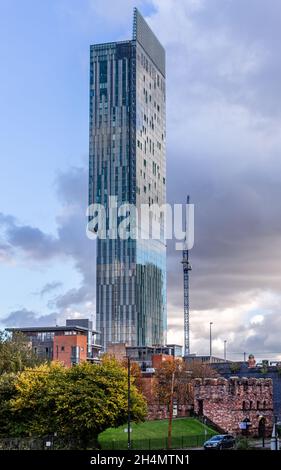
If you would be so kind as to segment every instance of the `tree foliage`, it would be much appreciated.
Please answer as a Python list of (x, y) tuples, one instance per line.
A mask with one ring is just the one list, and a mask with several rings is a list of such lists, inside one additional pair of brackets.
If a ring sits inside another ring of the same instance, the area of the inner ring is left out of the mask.
[(12, 335), (4, 331), (0, 331), (0, 374), (12, 372), (17, 372), (22, 370), (27, 367), (32, 367), (39, 364), (41, 362), (39, 358), (34, 354), (30, 345), (26, 340), (25, 336), (21, 333), (15, 333)]
[(187, 363), (179, 359), (175, 359), (174, 361), (164, 361), (156, 371), (154, 389), (155, 397), (159, 404), (169, 404), (171, 397), (172, 377), (174, 374), (174, 383), (173, 398), (179, 403), (183, 404), (189, 402), (193, 402), (193, 388), (192, 384), (194, 378), (203, 378), (216, 377), (218, 374), (210, 365), (197, 362)]
[(0, 436), (6, 437), (12, 435), (15, 429), (15, 424), (11, 405), (11, 401), (16, 395), (16, 389), (15, 385), (17, 377), (15, 373), (3, 373), (0, 377)]
[[(45, 364), (32, 369), (27, 369), (19, 374), (15, 384), (16, 394), (10, 401), (12, 413), (16, 416), (17, 426), (14, 430), (21, 435), (42, 435), (56, 432), (62, 435), (71, 435), (86, 443), (108, 427), (115, 427), (127, 422), (127, 370), (111, 358), (105, 358), (99, 366), (86, 363), (70, 368), (66, 368), (59, 364), (53, 363), (49, 365)], [(131, 415), (133, 420), (140, 421), (144, 419), (146, 412), (146, 402), (133, 383), (131, 389)]]
[(190, 378), (187, 373), (184, 362), (176, 359), (172, 361), (164, 361), (156, 371), (154, 389), (154, 393), (157, 401), (161, 404), (169, 404), (171, 397), (172, 377), (174, 376), (173, 396), (177, 401), (179, 403), (185, 403), (188, 401), (190, 394)]

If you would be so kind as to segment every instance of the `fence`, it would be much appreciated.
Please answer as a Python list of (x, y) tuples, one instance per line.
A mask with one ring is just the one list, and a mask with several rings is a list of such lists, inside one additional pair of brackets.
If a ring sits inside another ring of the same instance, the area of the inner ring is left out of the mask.
[[(206, 440), (215, 435), (216, 432), (199, 435), (188, 435), (176, 436), (172, 437), (171, 442), (171, 448), (174, 449), (192, 448), (201, 447)], [(153, 450), (168, 449), (168, 438), (149, 438), (147, 439), (132, 439), (131, 444), (131, 449), (136, 450)], [(102, 450), (123, 450), (127, 449), (127, 440), (114, 440), (110, 441), (104, 441), (100, 443)]]
[(11, 438), (0, 438), (0, 450), (47, 450), (74, 449), (72, 450), (83, 448), (83, 444), (81, 447), (81, 442), (75, 438), (69, 437), (64, 438), (55, 436), (51, 435), (53, 436), (35, 437)]
[[(0, 450), (42, 450), (79, 449), (83, 448), (83, 443), (72, 437), (45, 436), (43, 437), (9, 438), (0, 438)], [(171, 448), (173, 449), (194, 448), (202, 446), (204, 442), (216, 433), (209, 433), (198, 435), (190, 435), (172, 436), (171, 443)], [(159, 450), (168, 448), (168, 439), (165, 437), (161, 438), (132, 439), (130, 447), (134, 450)], [(126, 438), (121, 440), (104, 441), (100, 443), (100, 447), (104, 450), (126, 450), (128, 446)], [(93, 449), (96, 448), (96, 443), (88, 446)]]

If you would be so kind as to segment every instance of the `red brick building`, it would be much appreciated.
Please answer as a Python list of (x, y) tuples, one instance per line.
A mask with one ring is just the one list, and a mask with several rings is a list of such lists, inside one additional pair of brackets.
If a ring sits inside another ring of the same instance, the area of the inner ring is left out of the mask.
[(25, 336), (27, 341), (35, 354), (43, 360), (50, 361), (57, 361), (62, 363), (68, 367), (86, 361), (96, 362), (99, 361), (99, 355), (101, 347), (94, 342), (94, 337), (96, 332), (92, 330), (92, 323), (87, 319), (66, 320), (66, 326), (29, 327), (17, 328), (8, 328), (7, 331), (14, 333), (21, 333)]
[(65, 366), (69, 367), (74, 364), (78, 364), (87, 360), (87, 335), (83, 334), (78, 331), (73, 331), (74, 334), (67, 334), (67, 335), (63, 332), (54, 336), (53, 343), (53, 360), (63, 363)]

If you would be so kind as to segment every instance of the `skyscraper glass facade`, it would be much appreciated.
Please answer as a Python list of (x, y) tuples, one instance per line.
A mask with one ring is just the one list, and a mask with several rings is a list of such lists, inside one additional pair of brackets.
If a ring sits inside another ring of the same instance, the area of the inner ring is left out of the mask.
[[(106, 228), (109, 229), (109, 197), (115, 195), (118, 207), (125, 203), (134, 204), (138, 211), (142, 204), (164, 204), (166, 200), (165, 118), (165, 51), (139, 12), (135, 8), (134, 15), (133, 39), (128, 41), (93, 45), (90, 50), (90, 147), (89, 170), (89, 203), (101, 203), (106, 209)], [(112, 239), (97, 239), (96, 296), (96, 309), (97, 329), (100, 333), (100, 342), (105, 348), (108, 343), (125, 342), (131, 346), (147, 346), (164, 344), (166, 340), (166, 249), (163, 237), (163, 220), (160, 216), (161, 237), (156, 239)]]

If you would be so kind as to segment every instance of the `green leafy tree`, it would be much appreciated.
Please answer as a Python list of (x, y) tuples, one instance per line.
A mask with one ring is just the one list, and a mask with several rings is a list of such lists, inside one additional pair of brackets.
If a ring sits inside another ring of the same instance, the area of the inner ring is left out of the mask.
[[(11, 400), (12, 410), (16, 415), (21, 427), (17, 429), (22, 434), (42, 435), (56, 432), (61, 435), (77, 437), (86, 447), (89, 442), (96, 439), (98, 434), (107, 428), (118, 426), (126, 422), (127, 416), (127, 372), (125, 368), (112, 358), (105, 358), (99, 366), (86, 363), (70, 368), (66, 368), (59, 364), (55, 363), (24, 370), (18, 377), (16, 384), (17, 395)], [(146, 402), (133, 383), (131, 389), (131, 400), (132, 404), (131, 413), (133, 420), (140, 421), (144, 419), (146, 414)]]
[(22, 370), (27, 367), (32, 367), (39, 364), (41, 361), (33, 352), (31, 347), (26, 338), (22, 333), (15, 333), (12, 335), (4, 331), (0, 331), (0, 374), (12, 372), (17, 372)]
[(14, 434), (16, 427), (16, 421), (11, 406), (11, 401), (16, 395), (16, 389), (15, 385), (17, 377), (14, 373), (3, 373), (0, 377), (0, 436), (5, 437), (9, 436)]

